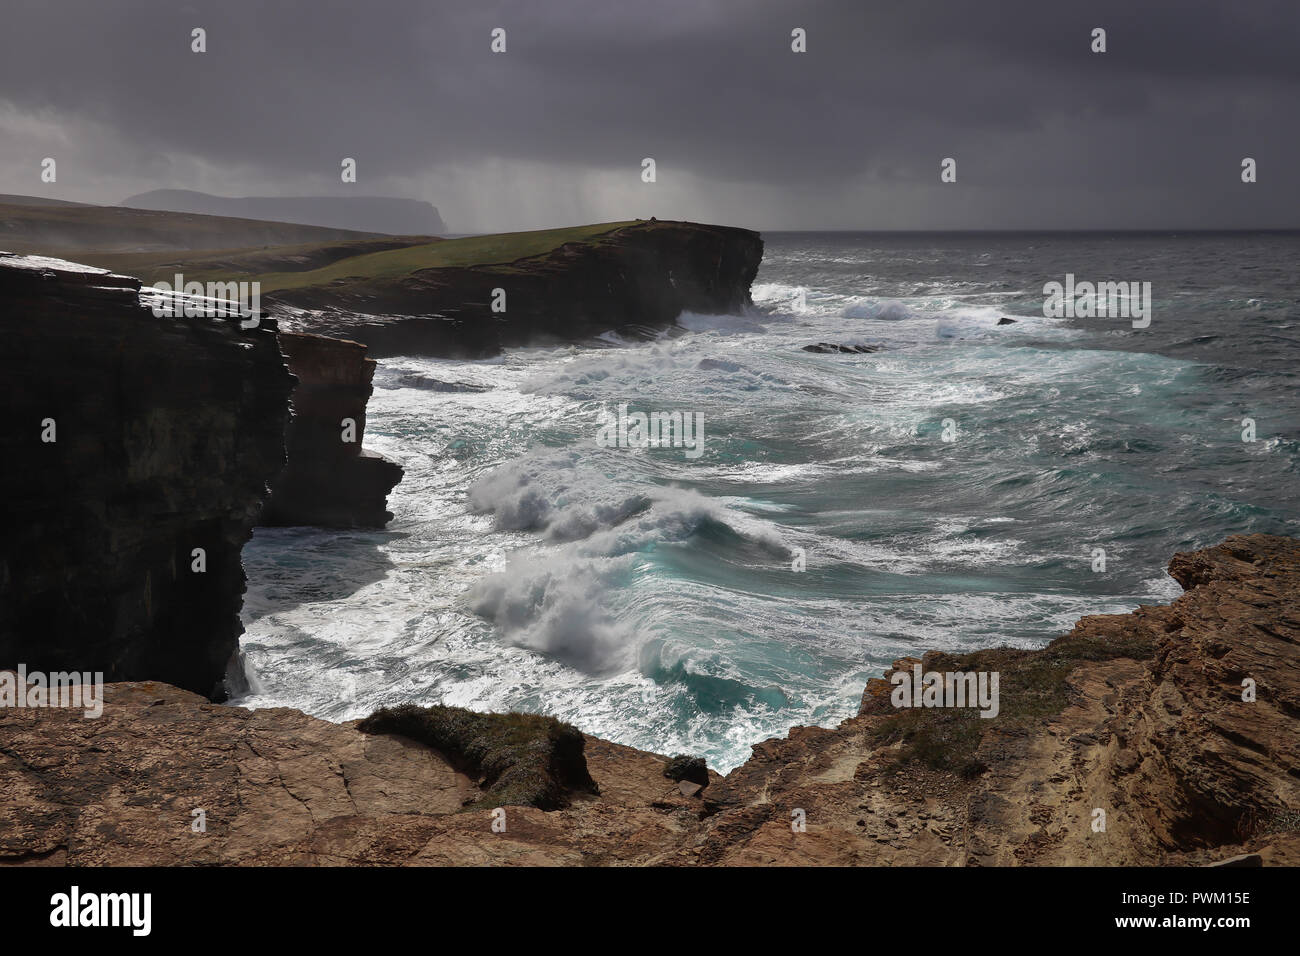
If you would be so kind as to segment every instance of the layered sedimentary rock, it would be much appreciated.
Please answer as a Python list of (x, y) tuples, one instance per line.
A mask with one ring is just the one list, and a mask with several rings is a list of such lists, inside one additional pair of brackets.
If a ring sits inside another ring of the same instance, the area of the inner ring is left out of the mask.
[(284, 464), (284, 433), (293, 381), (280, 354), (273, 322), (243, 330), (237, 318), (160, 318), (139, 304), (139, 281), (62, 261), (0, 255), (0, 403), (7, 413), (0, 437), (0, 496), (7, 511), (0, 562), (0, 666), (47, 671), (102, 671), (108, 680), (158, 679), (205, 694), (220, 695), (228, 664), (237, 648), (244, 577), (240, 559), (270, 480)]
[(375, 361), (366, 356), (366, 347), (358, 343), (309, 334), (280, 332), (280, 347), (298, 383), (292, 394), (293, 415), (287, 437), (288, 458), (284, 469), (275, 479), (260, 522), (267, 525), (315, 525), (331, 527), (382, 526), (393, 516), (386, 509), (387, 494), (403, 475), (402, 467), (363, 448), (367, 401), (371, 395)]
[(657, 329), (672, 325), (684, 311), (712, 314), (736, 313), (751, 305), (750, 288), (762, 258), (763, 243), (758, 233), (738, 228), (687, 223), (650, 221), (620, 228), (588, 240), (567, 243), (545, 254), (501, 264), (419, 270), (399, 277), (341, 279), (330, 284), (267, 294), (266, 302), (312, 310), (308, 316), (294, 318), (305, 330), (363, 342), (378, 357), (401, 354), (465, 357), (493, 356), (504, 347), (574, 341), (609, 331)]
[[(494, 832), (489, 793), (435, 749), (401, 736), (321, 721), (287, 709), (255, 711), (211, 705), (197, 696), (153, 683), (109, 687), (103, 717), (88, 721), (75, 712), (0, 711), (0, 859), (10, 863), (533, 864), (1208, 864), (1250, 853), (1266, 864), (1300, 864), (1300, 540), (1252, 534), (1174, 558), (1169, 569), (1187, 592), (1170, 606), (1086, 619), (1042, 651), (992, 650), (961, 656), (926, 654), (925, 670), (1001, 672), (1001, 707), (997, 719), (946, 710), (895, 710), (887, 680), (869, 684), (860, 714), (834, 729), (802, 728), (758, 745), (748, 763), (690, 796), (682, 792), (664, 758), (587, 736), (582, 756), (595, 788), (575, 788), (562, 809), (507, 805), (504, 832)], [(193, 808), (206, 811), (207, 833), (191, 830)]]

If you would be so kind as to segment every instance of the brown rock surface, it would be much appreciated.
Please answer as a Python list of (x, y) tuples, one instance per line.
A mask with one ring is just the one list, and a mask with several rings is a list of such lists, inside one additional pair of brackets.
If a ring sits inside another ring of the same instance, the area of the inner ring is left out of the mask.
[[(1173, 557), (1170, 572), (1188, 591), (1170, 606), (1140, 608), (1131, 614), (1084, 617), (1069, 634), (1040, 651), (989, 650), (958, 657), (932, 653), (923, 658), (924, 671), (1000, 671), (1002, 713), (992, 720), (937, 710), (894, 712), (885, 680), (869, 683), (860, 715), (832, 731), (797, 727), (787, 739), (767, 741), (714, 794), (755, 815), (744, 827), (705, 834), (703, 854), (721, 864), (807, 857), (803, 836), (816, 836), (818, 862), (953, 864), (1105, 864), (1206, 863), (1257, 849), (1268, 862), (1300, 861), (1300, 724), (1300, 541), (1256, 534), (1232, 537), (1219, 546)], [(807, 813), (808, 834), (790, 834), (789, 812), (797, 806)], [(1249, 676), (1259, 684), (1256, 702), (1242, 701), (1242, 680)], [(1094, 809), (1106, 813), (1106, 831), (1093, 832)], [(913, 658), (895, 665), (910, 670)]]
[[(505, 833), (492, 832), (490, 812), (461, 809), (481, 794), (432, 750), (401, 738), (368, 735), (284, 709), (253, 711), (218, 706), (161, 684), (111, 686), (102, 719), (88, 721), (69, 711), (0, 710), (0, 860), (12, 863), (599, 864), (760, 864), (1017, 865), (1208, 864), (1255, 853), (1264, 865), (1300, 864), (1300, 737), (1300, 541), (1254, 534), (1172, 559), (1171, 572), (1189, 591), (1171, 605), (1085, 619), (1039, 652), (997, 649), (959, 656), (930, 653), (922, 659), (925, 670), (999, 670), (1002, 710), (994, 720), (948, 710), (893, 711), (886, 686), (872, 682), (859, 715), (832, 729), (800, 727), (756, 746), (750, 761), (691, 798), (663, 775), (664, 758), (588, 736), (584, 754), (600, 795), (580, 794), (562, 811), (507, 806)], [(190, 832), (193, 808), (207, 810), (207, 833)], [(1257, 700), (1241, 700), (1246, 677), (1257, 682)], [(1095, 809), (1106, 811), (1106, 831), (1093, 831)]]

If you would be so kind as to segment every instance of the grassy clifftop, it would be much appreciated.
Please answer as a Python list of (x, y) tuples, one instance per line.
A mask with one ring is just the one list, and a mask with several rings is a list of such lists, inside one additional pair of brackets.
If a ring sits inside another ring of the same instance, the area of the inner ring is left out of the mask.
[(506, 347), (580, 341), (615, 329), (626, 335), (645, 335), (673, 324), (683, 311), (716, 314), (740, 312), (751, 305), (749, 290), (762, 257), (762, 237), (748, 230), (687, 222), (644, 220), (449, 240), (353, 257), (313, 271), (252, 276), (262, 282), (263, 301), (273, 310), (298, 310), (292, 319), (306, 331), (352, 339), (368, 345), (374, 358), (392, 355), (489, 356)]
[(424, 269), (498, 265), (545, 254), (569, 242), (596, 240), (620, 228), (635, 224), (629, 221), (586, 225), (553, 229), (476, 236), (436, 241), (348, 257), (314, 270), (302, 272), (269, 272), (247, 277), (259, 281), (264, 292), (305, 288), (347, 278), (372, 279), (394, 278)]
[(741, 311), (751, 305), (749, 291), (762, 257), (762, 238), (751, 230), (681, 221), (631, 220), (458, 238), (377, 235), (290, 224), (112, 207), (78, 206), (0, 196), (0, 248), (66, 258), (141, 279), (144, 284), (173, 283), (178, 272), (186, 282), (258, 282), (264, 306), (291, 330), (349, 339), (369, 345), (371, 357), (403, 354), (480, 357), (498, 354), (503, 347), (578, 341), (613, 330), (643, 336), (672, 325), (683, 311), (718, 314)]
[(546, 254), (567, 243), (596, 240), (634, 222), (625, 221), (447, 239), (425, 236), (354, 238), (266, 246), (157, 251), (80, 251), (76, 260), (140, 278), (145, 284), (171, 280), (178, 271), (191, 281), (259, 281), (263, 293), (303, 289), (349, 279), (366, 281), (398, 278), (423, 269), (501, 265)]

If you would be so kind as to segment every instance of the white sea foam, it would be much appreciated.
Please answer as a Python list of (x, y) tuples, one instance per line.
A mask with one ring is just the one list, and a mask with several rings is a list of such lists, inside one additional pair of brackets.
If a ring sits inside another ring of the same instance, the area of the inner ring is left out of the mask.
[[(485, 710), (527, 709), (554, 714), (589, 732), (658, 752), (699, 751), (723, 771), (745, 759), (752, 744), (796, 724), (832, 724), (854, 712), (863, 682), (903, 652), (1039, 645), (1068, 630), (1079, 616), (1177, 597), (1178, 587), (1163, 571), (1169, 548), (1143, 545), (1172, 521), (1237, 529), (1247, 495), (1212, 474), (1213, 495), (1189, 476), (1206, 456), (1264, 464), (1296, 451), (1265, 428), (1253, 447), (1223, 436), (1238, 406), (1198, 404), (1203, 368), (1194, 362), (1101, 347), (1112, 333), (1049, 320), (988, 292), (995, 264), (932, 281), (932, 251), (917, 251), (901, 280), (875, 267), (882, 249), (873, 244), (830, 254), (772, 255), (747, 315), (681, 317), (682, 328), (649, 342), (610, 335), (588, 345), (514, 350), (488, 362), (382, 359), (368, 413), (366, 445), (402, 462), (407, 474), (389, 498), (395, 518), (384, 532), (260, 529), (244, 553), (249, 575), (244, 646), (259, 683), (248, 704), (288, 704), (334, 719), (359, 718), (381, 704), (439, 702)], [(709, 428), (708, 452), (699, 459), (596, 446), (599, 415), (620, 405), (703, 412)], [(802, 349), (817, 342), (883, 344), (871, 354), (815, 354)], [(1113, 559), (1105, 575), (1090, 572), (1089, 551), (1100, 543)], [(957, 424), (956, 442), (940, 438), (944, 418)], [(791, 565), (796, 548), (807, 558), (802, 573)]]

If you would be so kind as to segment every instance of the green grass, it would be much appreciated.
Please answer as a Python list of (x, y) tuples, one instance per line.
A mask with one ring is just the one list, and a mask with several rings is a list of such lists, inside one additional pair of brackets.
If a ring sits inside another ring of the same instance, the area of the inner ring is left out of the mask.
[(545, 254), (566, 243), (592, 241), (637, 221), (612, 222), (443, 240), (418, 236), (385, 236), (293, 224), (114, 207), (36, 204), (28, 198), (0, 196), (0, 249), (27, 254), (54, 255), (139, 277), (147, 283), (170, 279), (179, 271), (190, 281), (259, 281), (263, 292), (311, 287), (344, 279), (381, 280), (399, 277), (424, 269), (444, 267), (499, 266)]
[(342, 279), (372, 280), (404, 276), (421, 269), (506, 264), (546, 253), (568, 242), (593, 241), (633, 222), (615, 222), (554, 229), (424, 241), (419, 238), (389, 237), (252, 248), (136, 253), (79, 253), (77, 261), (140, 278), (146, 284), (172, 280), (175, 273), (182, 273), (188, 281), (259, 281), (263, 293), (322, 285)]
[(312, 271), (269, 273), (249, 277), (260, 282), (262, 293), (327, 284), (340, 279), (359, 278), (368, 280), (398, 277), (423, 269), (503, 264), (544, 254), (568, 242), (589, 241), (634, 222), (612, 222), (554, 229), (464, 237), (351, 257)]
[(176, 273), (182, 273), (188, 281), (202, 282), (241, 279), (272, 272), (301, 272), (323, 268), (336, 262), (373, 253), (418, 245), (428, 245), (430, 237), (393, 237), (377, 239), (347, 240), (258, 247), (188, 251), (120, 253), (86, 252), (77, 254), (77, 261), (139, 278), (147, 285), (162, 281), (171, 282)]
[(379, 238), (389, 238), (361, 232), (295, 224), (107, 206), (33, 204), (20, 198), (19, 202), (0, 202), (0, 249), (23, 254), (50, 255), (84, 261), (82, 253), (125, 254), (142, 253), (177, 256), (204, 256), (205, 250), (244, 249)]
[(511, 805), (527, 805), (550, 811), (567, 805), (570, 791), (599, 792), (588, 772), (584, 754), (585, 739), (579, 730), (552, 717), (524, 713), (482, 714), (456, 707), (436, 706), (423, 708), (410, 704), (379, 709), (358, 724), (359, 731), (372, 734), (399, 734), (421, 742), (440, 752), (455, 768), (477, 780), (485, 795), (466, 809), (480, 809)]

